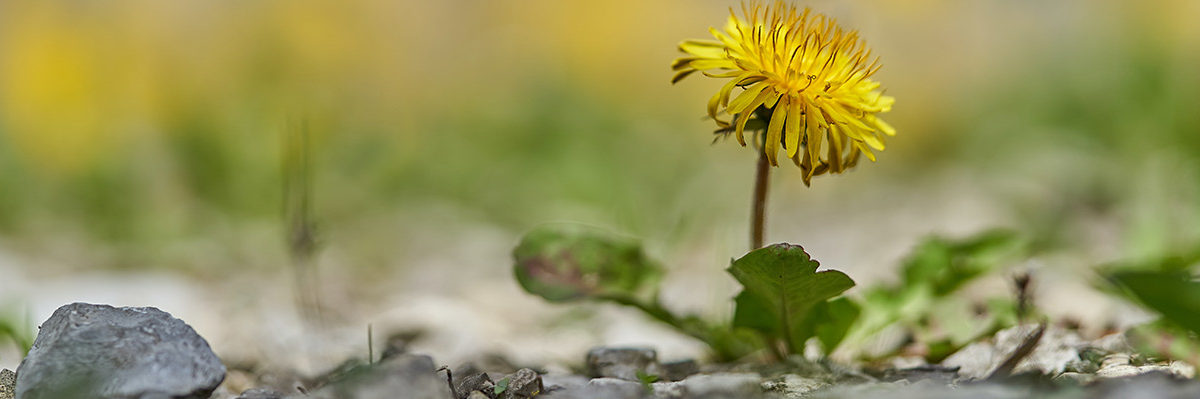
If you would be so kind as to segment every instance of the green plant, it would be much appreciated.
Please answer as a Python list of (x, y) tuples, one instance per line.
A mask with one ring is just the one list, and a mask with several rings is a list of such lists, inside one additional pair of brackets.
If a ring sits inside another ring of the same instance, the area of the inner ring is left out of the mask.
[(802, 353), (806, 340), (817, 336), (825, 350), (833, 350), (857, 315), (856, 305), (843, 298), (830, 300), (854, 285), (844, 273), (834, 271), (816, 272), (817, 265), (799, 246), (779, 244), (756, 250), (733, 262), (729, 270), (745, 287), (735, 300), (737, 307), (732, 323), (706, 320), (696, 315), (679, 315), (665, 308), (658, 299), (657, 282), (662, 275), (661, 267), (647, 256), (637, 241), (581, 226), (544, 226), (528, 233), (514, 251), (514, 272), (517, 280), (526, 291), (556, 303), (583, 301), (606, 301), (636, 308), (649, 316), (707, 344), (719, 360), (733, 360), (766, 348), (781, 357), (788, 353)]
[[(956, 298), (955, 294), (971, 281), (998, 270), (1000, 266), (1026, 252), (1026, 242), (1010, 231), (992, 230), (968, 238), (954, 240), (941, 237), (930, 237), (920, 243), (901, 265), (900, 279), (897, 283), (875, 286), (866, 290), (859, 305), (862, 314), (846, 339), (851, 345), (860, 346), (888, 327), (899, 326), (911, 337), (927, 346), (926, 360), (937, 362), (979, 337), (990, 335), (1003, 328), (1016, 323), (1016, 303), (1010, 299), (994, 298), (981, 304), (969, 304)], [(893, 353), (889, 352), (878, 355), (888, 356)]]
[(1186, 358), (1195, 361), (1200, 359), (1200, 284), (1193, 268), (1200, 260), (1200, 248), (1183, 254), (1165, 256), (1147, 261), (1118, 264), (1102, 268), (1100, 273), (1103, 278), (1102, 290), (1135, 303), (1159, 315), (1158, 319), (1132, 329), (1128, 333), (1132, 342), (1140, 351), (1170, 358)]
[(762, 335), (768, 348), (773, 350), (781, 357), (780, 344), (787, 353), (803, 353), (806, 341), (818, 335), (827, 354), (839, 343), (858, 313), (857, 305), (845, 299), (836, 303), (828, 301), (854, 286), (854, 282), (843, 273), (835, 270), (816, 271), (819, 265), (799, 245), (775, 244), (749, 253), (734, 262), (728, 270), (745, 288), (734, 300), (736, 305), (732, 325), (736, 328), (752, 329)]
[(16, 312), (9, 311), (0, 313), (0, 341), (8, 340), (18, 348), (22, 356), (28, 353), (33, 344), (34, 340), (32, 323), (28, 314), (23, 317), (19, 317), (15, 315)]

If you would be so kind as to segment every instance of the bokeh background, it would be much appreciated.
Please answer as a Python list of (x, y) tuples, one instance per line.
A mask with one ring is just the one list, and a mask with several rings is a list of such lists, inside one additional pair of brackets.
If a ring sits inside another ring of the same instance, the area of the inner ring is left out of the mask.
[[(667, 357), (695, 356), (704, 348), (620, 308), (551, 306), (523, 294), (511, 278), (509, 251), (524, 231), (548, 222), (582, 222), (640, 238), (669, 269), (663, 295), (672, 308), (728, 317), (735, 283), (722, 271), (730, 258), (744, 254), (755, 154), (731, 141), (715, 143), (702, 107), (720, 82), (691, 78), (672, 87), (668, 67), (680, 39), (707, 37), (707, 27), (723, 25), (731, 1), (638, 1), (470, 0), (444, 1), (186, 0), (174, 1), (0, 0), (0, 315), (30, 332), (57, 307), (73, 300), (159, 307), (195, 325), (227, 362), (319, 371), (350, 355), (365, 356), (367, 324), (380, 336), (399, 331), (426, 331), (413, 345), (449, 363), (492, 352), (530, 363), (581, 361), (584, 349), (595, 344), (653, 343)], [(1186, 0), (964, 1), (804, 1), (859, 31), (885, 65), (877, 76), (898, 103), (885, 118), (900, 131), (877, 161), (803, 187), (796, 167), (774, 170), (767, 241), (800, 243), (825, 265), (844, 270), (863, 286), (892, 279), (898, 260), (926, 235), (963, 236), (994, 227), (1011, 228), (1033, 241), (1040, 251), (1012, 268), (1036, 271), (1038, 301), (1050, 315), (1078, 318), (1094, 326), (1138, 320), (1136, 312), (1091, 290), (1093, 266), (1190, 250), (1200, 243), (1200, 31), (1200, 2)], [(296, 176), (307, 176), (307, 218), (315, 239), (311, 292), (297, 293)], [(320, 326), (304, 321), (296, 297), (316, 296), (324, 308)], [(0, 367), (15, 368), (20, 354), (0, 342)], [(1002, 275), (975, 292), (1005, 292)], [(292, 152), (307, 140), (307, 158)]]

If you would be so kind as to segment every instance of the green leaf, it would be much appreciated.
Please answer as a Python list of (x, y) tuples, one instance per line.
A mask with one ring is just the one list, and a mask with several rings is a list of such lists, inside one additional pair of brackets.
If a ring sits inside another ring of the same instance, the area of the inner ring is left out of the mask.
[(1108, 278), (1113, 284), (1119, 287), (1131, 298), (1163, 316), (1163, 320), (1200, 334), (1200, 284), (1187, 272), (1172, 268), (1158, 271), (1120, 271), (1111, 273)]
[(17, 346), (22, 356), (28, 353), (34, 341), (34, 331), (37, 331), (28, 320), (28, 314), (24, 317), (25, 322), (17, 322), (20, 317), (16, 316), (17, 312), (6, 309), (0, 313), (0, 343), (6, 341), (10, 341)]
[(590, 298), (613, 297), (645, 298), (653, 295), (654, 287), (661, 274), (661, 267), (647, 257), (637, 241), (605, 233), (588, 227), (571, 225), (557, 225), (538, 228), (525, 235), (521, 242), (514, 250), (514, 272), (517, 280), (526, 291), (540, 296), (551, 302), (565, 302)]
[(754, 329), (784, 341), (794, 354), (802, 351), (806, 340), (815, 334), (815, 328), (807, 328), (805, 323), (814, 307), (854, 286), (854, 282), (842, 272), (831, 270), (816, 272), (819, 263), (811, 259), (801, 246), (785, 244), (776, 244), (753, 251), (733, 262), (728, 270), (742, 285), (744, 289), (735, 299), (736, 306), (733, 326)]
[(645, 390), (649, 393), (653, 393), (653, 388), (652, 384), (659, 381), (660, 377), (656, 375), (643, 372), (642, 370), (635, 371), (635, 375)]
[(504, 393), (507, 389), (509, 385), (510, 381), (507, 376), (496, 383), (493, 389), (494, 394), (498, 396)]
[(659, 382), (659, 377), (658, 375), (646, 373), (646, 371), (638, 370), (634, 372), (637, 377), (637, 381), (642, 381), (642, 383), (652, 383)]
[(1003, 230), (992, 230), (964, 240), (951, 240), (938, 237), (931, 237), (922, 242), (904, 262), (902, 269), (902, 288), (931, 287), (934, 297), (943, 297), (952, 293), (969, 281), (997, 267), (1006, 256), (1021, 247), (1022, 243), (1014, 232)]
[(824, 353), (831, 354), (846, 336), (853, 324), (858, 320), (861, 310), (858, 304), (845, 297), (841, 297), (828, 301), (819, 303), (814, 309), (806, 325), (815, 329), (815, 335), (822, 346)]

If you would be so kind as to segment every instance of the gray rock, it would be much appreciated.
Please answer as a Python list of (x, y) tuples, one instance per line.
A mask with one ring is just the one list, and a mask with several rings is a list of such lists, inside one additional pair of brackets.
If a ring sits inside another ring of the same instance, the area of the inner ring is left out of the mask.
[(930, 380), (943, 385), (948, 385), (958, 377), (958, 368), (951, 368), (935, 365), (920, 365), (920, 366), (897, 369), (890, 369), (885, 371), (883, 377), (884, 381), (898, 381), (905, 380), (911, 382)]
[[(948, 367), (958, 367), (960, 376), (970, 379), (981, 379), (987, 377), (1001, 365), (1038, 326), (1034, 325), (1021, 325), (999, 331), (990, 342), (978, 342), (971, 344), (945, 359), (941, 365)], [(1065, 371), (1069, 365), (1080, 362), (1079, 348), (1083, 347), (1084, 343), (1075, 332), (1054, 326), (1049, 326), (1032, 352), (1016, 366), (1012, 373), (1017, 374), (1028, 372), (1056, 375)]]
[(591, 350), (587, 355), (586, 361), (590, 376), (596, 378), (600, 377), (617, 378), (632, 381), (639, 381), (636, 373), (657, 374), (657, 355), (655, 350), (644, 348), (617, 348), (599, 347)]
[(585, 385), (589, 382), (589, 378), (578, 375), (570, 374), (549, 374), (540, 376), (547, 391), (562, 389), (579, 387)]
[(472, 391), (467, 397), (467, 399), (491, 399), (489, 396), (484, 393), (480, 391)]
[[(843, 386), (824, 390), (805, 397), (816, 399), (1023, 399), (1043, 397), (1036, 395), (1030, 388), (1016, 385), (986, 384), (972, 384), (954, 388), (934, 383), (928, 380), (922, 383), (906, 384), (890, 383), (876, 383), (853, 386)], [(1069, 395), (1064, 398), (1075, 398)]]
[(537, 372), (527, 368), (523, 368), (506, 377), (507, 381), (507, 387), (500, 397), (503, 399), (527, 399), (536, 396), (545, 390), (543, 383)]
[(642, 399), (651, 398), (651, 393), (641, 383), (615, 378), (594, 378), (584, 385), (567, 388), (551, 390), (542, 395), (537, 396), (538, 399)]
[(460, 377), (456, 378), (455, 390), (460, 399), (465, 399), (473, 392), (477, 391), (486, 392), (494, 392), (494, 383), (486, 373), (478, 372), (480, 373), (471, 374), (464, 377)]
[(74, 397), (113, 398), (207, 398), (223, 381), (226, 370), (205, 340), (183, 321), (155, 308), (116, 308), (111, 306), (76, 303), (58, 308), (42, 326), (32, 348), (17, 370), (16, 399), (32, 399)]
[(659, 364), (659, 377), (664, 380), (669, 381), (680, 381), (694, 374), (700, 373), (699, 365), (692, 359), (681, 360)]
[(1135, 365), (1131, 355), (1126, 353), (1116, 353), (1106, 356), (1101, 362), (1100, 369), (1095, 373), (1095, 377), (1102, 378), (1122, 378), (1157, 372), (1163, 372), (1184, 379), (1192, 379), (1195, 375), (1195, 368), (1189, 364), (1179, 361), (1167, 363)]
[(1167, 365), (1169, 372), (1179, 377), (1190, 379), (1195, 378), (1196, 373), (1195, 366), (1182, 361), (1173, 361)]
[(1109, 334), (1090, 342), (1088, 346), (1108, 353), (1131, 352), (1134, 350), (1123, 333), (1112, 333), (1114, 334)]
[(655, 399), (681, 399), (686, 397), (686, 389), (682, 382), (657, 382), (650, 384), (651, 392)]
[(829, 386), (828, 382), (822, 379), (808, 378), (793, 374), (787, 374), (762, 383), (762, 390), (778, 394), (785, 398), (800, 398), (807, 394)]
[(427, 356), (401, 354), (375, 365), (360, 367), (349, 371), (340, 377), (306, 396), (292, 396), (292, 398), (317, 399), (391, 399), (395, 398), (414, 399), (451, 399), (452, 397), (447, 380), (436, 372), (433, 360)]
[(1127, 378), (1101, 380), (1091, 387), (1086, 397), (1090, 399), (1158, 398), (1176, 398), (1180, 399), (1200, 397), (1200, 383), (1193, 380), (1182, 379), (1166, 372), (1152, 372)]
[(252, 388), (241, 393), (236, 399), (282, 399), (286, 396), (285, 394), (270, 388)]
[(1055, 382), (1068, 381), (1072, 382), (1078, 385), (1087, 385), (1093, 382), (1096, 378), (1095, 374), (1090, 374), (1075, 372), (1065, 372), (1053, 378)]
[(719, 373), (707, 375), (703, 374), (690, 376), (682, 382), (687, 392), (687, 397), (697, 399), (727, 399), (754, 398), (761, 397), (763, 393), (761, 381), (761, 377), (757, 374), (743, 373)]
[(15, 396), (15, 388), (16, 376), (13, 371), (6, 369), (2, 369), (0, 372), (0, 399), (13, 399)]
[(1096, 373), (1096, 377), (1103, 378), (1120, 378), (1129, 377), (1156, 371), (1166, 371), (1166, 367), (1158, 366), (1135, 366), (1127, 364), (1120, 365), (1110, 365), (1102, 368)]

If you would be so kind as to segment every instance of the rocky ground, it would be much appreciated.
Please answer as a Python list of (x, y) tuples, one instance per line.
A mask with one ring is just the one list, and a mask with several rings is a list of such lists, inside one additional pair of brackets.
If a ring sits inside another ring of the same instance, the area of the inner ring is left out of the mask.
[(1200, 397), (1200, 386), (1193, 366), (1182, 362), (1155, 362), (1134, 353), (1119, 333), (1088, 342), (1069, 330), (1041, 325), (1023, 325), (1001, 331), (991, 338), (968, 346), (936, 365), (911, 360), (895, 359), (888, 364), (851, 366), (796, 357), (773, 363), (702, 364), (692, 360), (660, 361), (655, 349), (600, 347), (581, 356), (579, 370), (553, 371), (515, 366), (501, 358), (488, 358), (448, 368), (432, 357), (408, 352), (402, 340), (393, 340), (373, 362), (351, 359), (323, 375), (308, 377), (297, 374), (225, 368), (203, 338), (182, 321), (154, 308), (121, 308), (77, 303), (61, 307), (42, 327), (34, 347), (16, 371), (0, 370), (0, 399), (27, 399), (84, 397), (123, 398), (219, 398), (223, 399), (316, 398), (512, 399), (629, 398), (1016, 398), (1039, 397), (1057, 398)]

